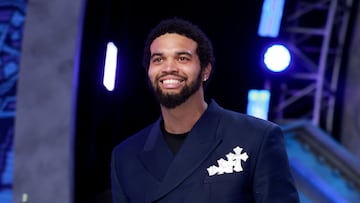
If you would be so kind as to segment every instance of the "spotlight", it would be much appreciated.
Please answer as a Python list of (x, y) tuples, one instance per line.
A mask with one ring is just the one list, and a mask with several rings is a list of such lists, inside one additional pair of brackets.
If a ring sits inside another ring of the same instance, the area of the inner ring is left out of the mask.
[(291, 56), (290, 52), (284, 45), (276, 44), (267, 48), (264, 54), (264, 63), (269, 70), (273, 72), (281, 72), (288, 68), (290, 64), (291, 60)]

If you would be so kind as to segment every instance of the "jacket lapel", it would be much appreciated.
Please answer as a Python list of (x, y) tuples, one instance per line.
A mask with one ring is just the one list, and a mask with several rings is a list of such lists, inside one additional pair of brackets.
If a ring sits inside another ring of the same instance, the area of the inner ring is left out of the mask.
[(145, 168), (157, 181), (161, 182), (168, 168), (174, 157), (172, 153), (169, 149), (162, 136), (160, 125), (162, 119), (160, 117), (151, 128), (148, 138), (145, 143), (143, 151), (139, 155), (140, 160), (143, 164)]
[(220, 118), (219, 114), (214, 113), (220, 109), (218, 107), (213, 100), (212, 104), (195, 125), (191, 131), (169, 167), (163, 180), (159, 187), (158, 191), (151, 198), (151, 200), (155, 200), (161, 197), (166, 194), (184, 181), (194, 171), (199, 167), (202, 163), (221, 142), (221, 138), (216, 137), (217, 133), (217, 130)]

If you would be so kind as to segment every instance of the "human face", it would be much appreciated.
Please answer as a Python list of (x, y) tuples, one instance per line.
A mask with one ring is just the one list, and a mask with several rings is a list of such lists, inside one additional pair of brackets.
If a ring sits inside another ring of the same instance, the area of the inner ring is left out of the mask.
[(148, 71), (150, 82), (156, 96), (159, 100), (160, 104), (168, 108), (174, 108), (187, 100), (191, 96), (200, 89), (202, 81), (201, 73), (200, 61), (196, 52), (197, 43), (191, 39), (181, 35), (173, 33), (167, 33), (156, 38), (152, 43), (150, 47), (151, 54), (150, 63)]

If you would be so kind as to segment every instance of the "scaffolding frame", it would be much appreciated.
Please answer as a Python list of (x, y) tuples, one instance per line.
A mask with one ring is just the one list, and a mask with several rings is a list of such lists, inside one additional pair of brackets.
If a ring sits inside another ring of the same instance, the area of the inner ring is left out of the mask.
[[(336, 94), (338, 90), (339, 73), (342, 67), (343, 52), (353, 1), (351, 0), (298, 0), (286, 3), (281, 31), (281, 36), (286, 42), (295, 60), (295, 73), (290, 75), (292, 81), (303, 81), (294, 86), (288, 85), (285, 81), (281, 86), (280, 98), (275, 108), (275, 117), (279, 120), (294, 119), (287, 116), (286, 111), (290, 110), (301, 99), (307, 98), (311, 100), (312, 104), (305, 110), (301, 111), (301, 114), (295, 119), (303, 118), (310, 119), (314, 125), (320, 126), (328, 132), (332, 134), (334, 121), (334, 110), (336, 102)], [(320, 121), (323, 121), (323, 126), (320, 125)]]

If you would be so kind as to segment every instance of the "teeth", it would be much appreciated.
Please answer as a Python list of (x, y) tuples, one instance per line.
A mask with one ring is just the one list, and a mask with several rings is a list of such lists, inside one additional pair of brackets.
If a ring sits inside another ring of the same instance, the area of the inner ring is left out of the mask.
[(179, 80), (169, 79), (168, 80), (164, 80), (163, 83), (166, 84), (176, 84), (181, 82)]

